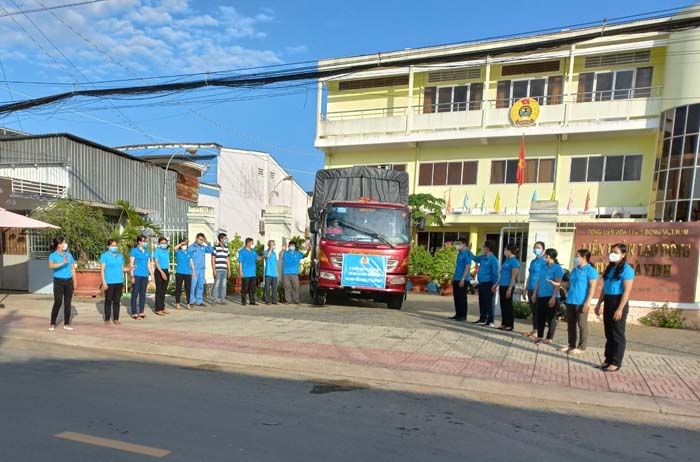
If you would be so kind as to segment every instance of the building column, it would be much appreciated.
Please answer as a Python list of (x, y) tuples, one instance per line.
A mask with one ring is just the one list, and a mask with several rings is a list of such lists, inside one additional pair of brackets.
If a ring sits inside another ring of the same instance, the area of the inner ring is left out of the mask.
[(406, 133), (410, 133), (413, 129), (414, 101), (413, 102), (414, 92), (414, 70), (413, 66), (409, 66), (409, 71), (408, 94), (408, 100), (406, 118)]
[[(536, 241), (543, 241), (545, 244), (545, 248), (556, 248), (556, 230), (558, 218), (558, 201), (537, 201), (531, 203), (529, 218), (528, 239), (527, 248), (531, 249)], [(527, 259), (527, 263), (526, 267), (529, 268), (530, 261), (534, 258), (534, 254), (529, 253)]]
[(491, 86), (490, 88), (491, 74), (491, 65), (490, 61), (489, 56), (486, 56), (485, 61), (485, 65), (484, 88), (483, 93), (482, 112), (482, 128), (486, 126), (487, 117), (489, 105), (495, 98), (492, 99)]
[[(216, 225), (215, 209), (212, 207), (196, 206), (198, 207), (190, 207), (187, 214), (188, 224), (188, 236), (190, 243), (194, 242), (196, 234), (203, 233), (209, 242), (213, 245), (217, 242), (216, 236), (217, 232)], [(206, 276), (205, 280), (206, 284), (213, 284), (214, 280), (212, 275), (211, 258), (205, 258), (206, 268)]]

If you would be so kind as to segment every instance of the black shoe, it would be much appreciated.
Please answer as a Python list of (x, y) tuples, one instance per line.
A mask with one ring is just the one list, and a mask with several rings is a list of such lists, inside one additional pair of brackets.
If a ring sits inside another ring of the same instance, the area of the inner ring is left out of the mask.
[(198, 304), (196, 305), (202, 307), (206, 306), (204, 303), (200, 303)]
[(259, 304), (255, 302), (251, 302), (250, 305), (257, 305)]
[(448, 319), (452, 319), (453, 320), (459, 318), (457, 317), (459, 316), (456, 315), (448, 317)]
[(462, 322), (466, 321), (466, 317), (456, 317), (454, 318), (450, 318), (456, 320), (454, 321)]
[(476, 320), (478, 321), (473, 321), (472, 324), (484, 324), (484, 321), (482, 320)]

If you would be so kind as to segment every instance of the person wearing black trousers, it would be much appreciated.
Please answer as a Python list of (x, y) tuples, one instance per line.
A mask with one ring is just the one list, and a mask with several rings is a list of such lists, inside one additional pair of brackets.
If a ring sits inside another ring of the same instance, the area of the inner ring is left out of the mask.
[(49, 331), (54, 331), (57, 319), (61, 306), (64, 308), (64, 329), (72, 332), (71, 319), (71, 305), (73, 293), (77, 287), (75, 283), (75, 261), (73, 256), (68, 250), (68, 244), (63, 237), (57, 237), (52, 240), (50, 247), (52, 251), (48, 258), (48, 266), (53, 272), (53, 287), (54, 301), (51, 312)]
[[(557, 325), (556, 313), (560, 295), (559, 290), (555, 290), (555, 285), (560, 285), (564, 274), (563, 269), (557, 260), (558, 252), (554, 248), (545, 249), (544, 256), (546, 265), (541, 272), (538, 280), (531, 300), (537, 303), (538, 317), (538, 331), (534, 343), (542, 343), (551, 344), (554, 337)], [(546, 339), (544, 336), (545, 324), (549, 324)]]
[(472, 259), (468, 250), (468, 244), (466, 239), (460, 238), (455, 246), (458, 252), (452, 284), (455, 309), (455, 315), (449, 318), (458, 321), (465, 321), (467, 314), (467, 298), (468, 284), (466, 280), (469, 276)]
[(601, 304), (604, 304), (603, 314), (604, 328), (606, 338), (605, 353), (605, 361), (598, 367), (606, 372), (616, 372), (621, 368), (626, 346), (626, 321), (629, 310), (629, 300), (633, 286), (634, 270), (627, 262), (627, 246), (623, 244), (614, 244), (608, 257), (610, 262), (603, 275), (604, 281), (602, 295), (598, 299), (595, 309), (595, 314), (600, 315)]
[(119, 317), (120, 313), (120, 301), (124, 284), (124, 273), (131, 270), (130, 266), (125, 266), (125, 260), (123, 256), (119, 251), (118, 244), (115, 239), (110, 239), (107, 244), (108, 250), (102, 254), (99, 261), (101, 266), (102, 288), (105, 293), (104, 308), (104, 323), (108, 326), (112, 321), (114, 325), (120, 325)]
[(519, 271), (520, 267), (519, 254), (519, 248), (512, 244), (507, 246), (504, 254), (506, 259), (501, 266), (501, 272), (499, 282), (499, 295), (502, 318), (502, 322), (499, 330), (512, 331), (514, 328), (514, 319), (513, 292)]

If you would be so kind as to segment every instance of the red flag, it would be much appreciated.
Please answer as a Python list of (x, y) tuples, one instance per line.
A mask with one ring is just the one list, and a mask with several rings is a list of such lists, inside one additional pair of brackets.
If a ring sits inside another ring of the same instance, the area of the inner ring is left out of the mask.
[(585, 201), (584, 210), (585, 212), (589, 211), (590, 207), (590, 190), (588, 190), (587, 193)]
[(525, 138), (524, 133), (522, 137), (521, 143), (518, 162), (517, 173), (516, 172), (517, 183), (519, 187), (524, 183), (525, 165), (526, 162), (525, 157)]

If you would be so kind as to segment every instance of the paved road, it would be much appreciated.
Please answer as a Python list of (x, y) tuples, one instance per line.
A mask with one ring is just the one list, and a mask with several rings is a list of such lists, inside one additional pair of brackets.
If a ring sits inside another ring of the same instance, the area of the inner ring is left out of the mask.
[[(595, 408), (522, 409), (506, 405), (414, 393), (400, 393), (365, 387), (362, 383), (298, 381), (234, 373), (218, 367), (154, 363), (149, 358), (81, 351), (71, 347), (13, 340), (6, 340), (0, 358), (0, 445), (3, 461), (138, 461), (157, 460), (155, 454), (169, 461), (383, 461), (535, 460), (540, 461), (697, 460), (700, 444), (697, 420), (681, 421), (662, 415), (631, 411), (611, 416)], [(85, 442), (96, 437), (103, 438), (99, 443), (117, 447), (112, 449)], [(55, 437), (71, 431), (70, 440)], [(134, 449), (150, 455), (127, 452)]]

